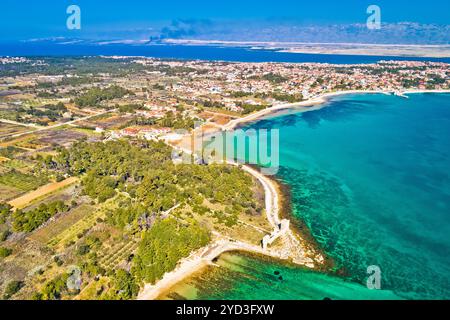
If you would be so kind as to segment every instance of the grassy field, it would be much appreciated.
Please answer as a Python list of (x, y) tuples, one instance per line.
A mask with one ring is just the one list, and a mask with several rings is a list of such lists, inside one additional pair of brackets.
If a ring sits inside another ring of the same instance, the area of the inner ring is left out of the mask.
[(15, 145), (21, 148), (31, 151), (37, 150), (43, 148), (47, 146), (46, 144), (41, 144), (35, 139), (26, 139), (28, 140), (24, 140), (17, 143)]
[(0, 159), (0, 165), (9, 171), (12, 170), (16, 170), (21, 172), (22, 173), (26, 174), (30, 172), (31, 168), (30, 163), (28, 163), (22, 160), (13, 159), (11, 160), (6, 161), (2, 162)]
[(14, 187), (3, 185), (0, 184), (0, 201), (7, 201), (21, 194), (23, 191)]
[(108, 286), (110, 282), (109, 278), (105, 277), (101, 277), (98, 281), (94, 281), (90, 283), (84, 288), (83, 288), (79, 294), (75, 299), (76, 300), (94, 300), (98, 298), (98, 293), (103, 291), (102, 289)]
[(25, 135), (18, 138), (8, 139), (0, 143), (0, 147), (17, 146), (22, 143), (26, 143), (31, 140), (35, 138), (35, 135), (33, 134), (27, 134), (29, 135)]
[(48, 243), (52, 239), (57, 238), (57, 236), (64, 233), (64, 231), (68, 229), (75, 224), (93, 212), (95, 208), (92, 205), (84, 204), (70, 211), (65, 215), (33, 233), (30, 237), (32, 239), (40, 242), (44, 244)]
[(79, 237), (81, 235), (91, 228), (96, 224), (98, 218), (104, 217), (104, 213), (99, 210), (93, 212), (87, 213), (84, 217), (73, 224), (68, 228), (63, 230), (62, 232), (53, 237), (48, 241), (48, 245), (53, 248), (57, 250), (62, 250), (66, 246), (68, 246), (71, 242), (75, 242)]
[(27, 126), (22, 126), (13, 124), (9, 124), (0, 122), (0, 138), (9, 136), (10, 135), (16, 134), (28, 131), (30, 131), (30, 128), (25, 127)]
[(26, 150), (12, 146), (2, 146), (2, 144), (0, 144), (0, 156), (4, 158), (10, 159), (14, 157), (16, 155), (22, 152), (26, 151)]
[(85, 134), (91, 136), (101, 137), (103, 135), (100, 133), (95, 131), (95, 130), (84, 128), (76, 127), (71, 130), (73, 131)]

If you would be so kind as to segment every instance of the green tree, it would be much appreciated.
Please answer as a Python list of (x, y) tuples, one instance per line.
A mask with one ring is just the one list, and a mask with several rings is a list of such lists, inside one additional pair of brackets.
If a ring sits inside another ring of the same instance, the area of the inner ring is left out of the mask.
[(0, 224), (1, 224), (5, 223), (7, 218), (8, 218), (12, 211), (12, 207), (10, 205), (6, 203), (0, 202)]
[(141, 243), (139, 245), (137, 254), (133, 260), (133, 267), (132, 271), (139, 281), (152, 283), (161, 278), (164, 273), (173, 270), (180, 259), (188, 256), (191, 252), (204, 246), (211, 240), (207, 230), (194, 223), (187, 225), (182, 225), (172, 218), (168, 218), (154, 224), (152, 228), (144, 233)]

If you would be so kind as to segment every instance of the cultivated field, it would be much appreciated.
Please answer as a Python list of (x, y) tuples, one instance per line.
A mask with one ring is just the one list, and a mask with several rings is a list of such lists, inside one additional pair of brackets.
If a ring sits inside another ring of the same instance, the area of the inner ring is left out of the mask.
[(60, 189), (75, 183), (79, 181), (77, 177), (71, 177), (67, 179), (60, 182), (56, 182), (45, 185), (37, 189), (11, 201), (8, 203), (13, 207), (19, 209), (23, 208), (29, 205), (33, 201), (45, 196)]
[(51, 238), (47, 243), (47, 245), (57, 251), (62, 250), (66, 247), (74, 243), (87, 232), (99, 222), (104, 221), (107, 211), (117, 207), (117, 197), (115, 197), (110, 199), (104, 203), (96, 207), (89, 206), (85, 206), (83, 210), (85, 213), (83, 217), (76, 222), (71, 224), (70, 226)]
[(68, 229), (72, 226), (77, 223), (81, 220), (86, 217), (96, 209), (92, 206), (87, 204), (82, 204), (76, 208), (71, 210), (58, 219), (49, 223), (32, 234), (30, 238), (41, 243), (45, 245), (53, 239), (57, 239), (58, 235), (62, 235), (64, 231)]
[(0, 183), (0, 201), (6, 201), (19, 195), (22, 193), (22, 190), (10, 186), (2, 185)]
[(0, 122), (0, 139), (8, 136), (24, 132), (29, 131), (30, 131), (30, 128), (23, 126), (13, 124), (3, 123), (5, 122)]
[(37, 177), (32, 175), (24, 174), (18, 171), (13, 170), (1, 175), (0, 178), (0, 185), (4, 185), (10, 187), (16, 188), (24, 192), (27, 192), (35, 189), (43, 185), (48, 180), (43, 177)]

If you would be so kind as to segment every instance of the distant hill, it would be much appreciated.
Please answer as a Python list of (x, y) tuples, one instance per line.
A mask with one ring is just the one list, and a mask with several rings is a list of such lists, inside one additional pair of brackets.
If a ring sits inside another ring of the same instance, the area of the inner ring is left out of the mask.
[(265, 41), (288, 42), (355, 43), (398, 44), (450, 44), (450, 25), (421, 24), (409, 22), (395, 23), (386, 23), (382, 25), (380, 30), (369, 30), (365, 24), (338, 24), (324, 25), (302, 24), (291, 22), (276, 21), (258, 22), (214, 22), (201, 20), (177, 21), (162, 29), (159, 35), (152, 36), (153, 39), (192, 39), (203, 40), (212, 39), (226, 41)]

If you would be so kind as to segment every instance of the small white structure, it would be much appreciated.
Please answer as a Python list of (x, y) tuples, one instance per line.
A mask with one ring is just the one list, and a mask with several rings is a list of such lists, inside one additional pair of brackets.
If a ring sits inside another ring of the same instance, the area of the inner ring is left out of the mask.
[(283, 219), (278, 226), (278, 229), (276, 229), (269, 235), (265, 235), (262, 240), (262, 247), (265, 251), (267, 249), (268, 245), (270, 245), (277, 239), (287, 232), (289, 229), (290, 221), (286, 219)]
[(170, 142), (182, 140), (183, 136), (183, 135), (176, 133), (171, 133), (164, 135), (162, 138), (166, 141), (170, 141)]

